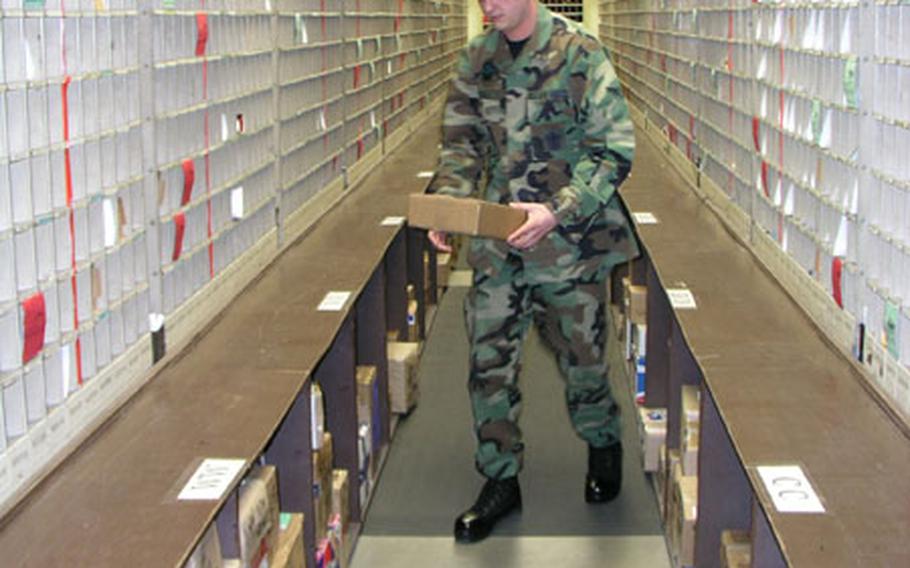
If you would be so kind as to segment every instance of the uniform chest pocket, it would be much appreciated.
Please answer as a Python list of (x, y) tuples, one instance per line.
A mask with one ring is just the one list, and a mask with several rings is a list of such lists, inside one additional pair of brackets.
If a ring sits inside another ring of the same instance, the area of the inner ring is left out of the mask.
[(559, 90), (530, 94), (527, 103), (527, 116), (529, 123), (533, 126), (544, 124), (558, 123), (566, 127), (571, 126), (575, 120), (574, 107), (567, 91)]
[(504, 104), (504, 98), (492, 96), (487, 96), (481, 95), (481, 98), (479, 99), (480, 113), (484, 121), (492, 125), (498, 125), (504, 123), (506, 114)]
[(538, 159), (551, 159), (555, 155), (567, 150), (570, 133), (575, 129), (575, 111), (568, 93), (563, 91), (549, 91), (529, 96), (527, 106), (527, 119), (530, 127), (532, 154)]

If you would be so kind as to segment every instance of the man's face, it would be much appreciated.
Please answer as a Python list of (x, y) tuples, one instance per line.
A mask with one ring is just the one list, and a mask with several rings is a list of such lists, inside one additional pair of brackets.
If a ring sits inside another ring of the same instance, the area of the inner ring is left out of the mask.
[[(484, 14), (491, 22), (495, 28), (510, 37), (515, 32), (528, 27), (528, 19), (533, 18), (532, 3), (536, 0), (478, 0)], [(533, 30), (533, 24), (530, 29)]]

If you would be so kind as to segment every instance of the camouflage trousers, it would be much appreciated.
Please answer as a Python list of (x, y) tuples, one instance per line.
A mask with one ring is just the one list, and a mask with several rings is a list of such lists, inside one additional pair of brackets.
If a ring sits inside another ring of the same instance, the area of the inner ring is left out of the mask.
[(477, 469), (488, 478), (500, 479), (516, 475), (522, 467), (524, 444), (518, 423), (522, 397), (518, 384), (521, 346), (532, 321), (555, 355), (565, 383), (565, 398), (572, 424), (578, 436), (592, 446), (603, 447), (620, 439), (619, 407), (613, 399), (608, 381), (605, 351), (606, 317), (605, 307), (606, 285), (602, 279), (594, 277), (554, 282), (536, 282), (525, 273), (520, 257), (511, 254), (494, 276), (475, 271), (474, 283), (465, 300), (465, 318), (470, 348), (470, 374), (468, 383), (477, 442), (475, 459)]

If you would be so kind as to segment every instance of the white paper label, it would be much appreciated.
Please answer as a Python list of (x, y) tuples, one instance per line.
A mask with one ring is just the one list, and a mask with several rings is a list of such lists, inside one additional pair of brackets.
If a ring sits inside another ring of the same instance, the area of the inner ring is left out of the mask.
[(161, 329), (164, 324), (165, 320), (164, 315), (160, 313), (151, 313), (148, 315), (149, 327), (149, 331), (152, 333), (156, 332)]
[(635, 212), (631, 214), (636, 224), (642, 225), (649, 224), (658, 224), (659, 222), (655, 215), (650, 212)]
[(381, 226), (398, 226), (402, 225), (405, 221), (405, 217), (399, 216), (390, 216), (384, 218), (381, 223)]
[(244, 191), (242, 186), (240, 186), (231, 190), (230, 199), (231, 214), (233, 219), (236, 220), (242, 219), (244, 214)]
[(24, 50), (25, 52), (25, 57), (26, 77), (29, 81), (35, 79), (36, 75), (36, 71), (33, 57), (31, 53), (31, 49), (27, 43)]
[(319, 114), (319, 127), (320, 131), (324, 131), (327, 130), (327, 123), (326, 121), (325, 110), (321, 110)]
[(351, 295), (351, 292), (347, 291), (333, 291), (326, 294), (316, 311), (341, 311)]
[(808, 480), (805, 476), (800, 466), (793, 465), (785, 466), (758, 466), (757, 470), (768, 493), (771, 497), (777, 511), (781, 513), (824, 513), (825, 509)]
[(416, 177), (419, 178), (432, 178), (435, 172), (431, 171), (422, 171), (418, 173)]
[(116, 237), (117, 233), (116, 228), (113, 200), (110, 198), (105, 198), (102, 203), (103, 207), (104, 241), (105, 248), (113, 247), (116, 243)]
[(214, 459), (210, 458), (203, 461), (179, 494), (178, 500), (218, 500), (229, 487), (236, 476), (242, 470), (246, 463), (244, 459)]
[(378, 126), (377, 120), (376, 118), (375, 111), (371, 111), (370, 114), (371, 128), (376, 129)]
[(694, 297), (689, 289), (683, 288), (668, 288), (666, 290), (671, 306), (677, 309), (696, 309), (696, 303)]

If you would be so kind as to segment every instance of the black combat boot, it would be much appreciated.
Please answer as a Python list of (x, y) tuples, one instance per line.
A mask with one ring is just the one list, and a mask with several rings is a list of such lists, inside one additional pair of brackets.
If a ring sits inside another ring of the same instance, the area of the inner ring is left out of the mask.
[(516, 476), (500, 480), (488, 479), (474, 505), (456, 519), (454, 527), (454, 534), (456, 541), (464, 543), (477, 542), (487, 537), (497, 521), (513, 510), (521, 510), (521, 498), (520, 487)]
[(589, 503), (604, 503), (612, 500), (620, 493), (622, 477), (622, 447), (621, 442), (616, 442), (604, 448), (596, 448), (589, 445), (588, 466), (585, 488), (585, 501)]

